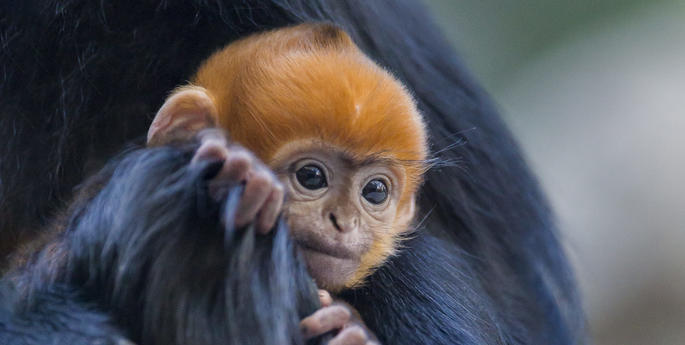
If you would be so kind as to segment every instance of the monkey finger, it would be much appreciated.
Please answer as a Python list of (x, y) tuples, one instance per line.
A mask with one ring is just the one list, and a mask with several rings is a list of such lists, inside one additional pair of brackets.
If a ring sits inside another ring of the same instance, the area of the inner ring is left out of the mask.
[(329, 292), (325, 290), (319, 288), (318, 292), (319, 300), (322, 307), (326, 307), (330, 306), (333, 302), (333, 300)]
[(201, 144), (194, 156), (191, 162), (205, 159), (210, 160), (219, 160), (224, 161), (224, 165), (216, 178), (218, 180), (226, 180), (232, 182), (237, 182), (245, 179), (249, 170), (251, 169), (256, 158), (246, 149), (238, 145), (233, 145), (229, 146), (226, 138), (222, 132), (216, 129), (205, 129), (198, 134)]
[(211, 128), (206, 128), (201, 130), (197, 132), (196, 136), (201, 143), (207, 141), (214, 140), (218, 140), (223, 141), (224, 145), (228, 142), (228, 140), (224, 131), (220, 129), (213, 127), (209, 127)]
[(221, 130), (214, 128), (209, 128), (200, 131), (196, 136), (199, 140), (201, 146), (209, 145), (210, 146), (216, 146), (225, 148), (228, 146), (228, 142), (225, 136)]
[(227, 154), (227, 157), (218, 178), (233, 182), (239, 182), (247, 179), (249, 171), (252, 169), (254, 162), (254, 158), (246, 149), (235, 147), (231, 147)]
[(370, 342), (369, 338), (365, 330), (361, 326), (355, 325), (354, 326), (346, 327), (329, 342), (329, 345), (367, 345), (368, 342)]
[(190, 163), (195, 163), (202, 160), (224, 161), (218, 173), (213, 177), (209, 184), (209, 194), (216, 200), (220, 200), (225, 197), (228, 188), (245, 179), (251, 166), (253, 158), (249, 153), (244, 150), (233, 152), (229, 152), (225, 146), (218, 141), (212, 140), (203, 143), (197, 151)]
[(272, 189), (272, 185), (275, 179), (267, 171), (263, 170), (253, 171), (248, 174), (244, 191), (237, 210), (235, 222), (237, 226), (243, 226), (254, 220), (257, 214), (268, 197)]
[(279, 181), (275, 180), (273, 183), (272, 190), (260, 211), (258, 217), (258, 225), (257, 229), (260, 233), (265, 234), (269, 232), (274, 225), (283, 204), (284, 192), (284, 188)]
[(226, 149), (226, 145), (225, 141), (221, 138), (211, 137), (212, 138), (203, 139), (201, 144), (195, 153), (191, 161), (191, 164), (196, 163), (203, 160), (217, 160), (222, 161), (226, 159), (228, 155), (228, 150)]
[(342, 328), (343, 326), (349, 322), (351, 315), (350, 311), (342, 305), (334, 305), (333, 306), (325, 307), (318, 310), (313, 314), (303, 319), (300, 323), (300, 327), (304, 338), (307, 339), (318, 336), (330, 331)]

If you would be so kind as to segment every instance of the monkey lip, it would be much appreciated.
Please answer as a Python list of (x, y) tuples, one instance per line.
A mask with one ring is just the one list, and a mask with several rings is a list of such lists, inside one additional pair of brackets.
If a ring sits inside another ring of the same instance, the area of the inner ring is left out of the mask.
[(330, 243), (321, 239), (309, 237), (304, 238), (295, 238), (296, 242), (302, 249), (310, 251), (316, 252), (327, 255), (333, 257), (343, 259), (353, 259), (356, 257), (355, 253), (341, 244), (337, 243)]

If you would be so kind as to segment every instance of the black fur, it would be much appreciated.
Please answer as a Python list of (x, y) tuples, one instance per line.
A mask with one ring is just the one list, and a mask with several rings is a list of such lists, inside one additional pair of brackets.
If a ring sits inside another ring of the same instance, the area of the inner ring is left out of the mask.
[(6, 281), (1, 288), (0, 297), (5, 305), (0, 306), (0, 344), (7, 345), (41, 345), (45, 344), (66, 345), (89, 345), (93, 344), (112, 345), (127, 345), (124, 332), (117, 328), (109, 315), (97, 307), (81, 298), (78, 292), (68, 287), (55, 285), (45, 289), (33, 296), (34, 301), (29, 309), (23, 309), (21, 301), (25, 298)]
[[(94, 197), (86, 197), (71, 209), (66, 226), (52, 246), (36, 256), (24, 269), (5, 278), (6, 284), (12, 283), (15, 288), (14, 305), (6, 307), (10, 315), (0, 320), (0, 336), (9, 338), (8, 343), (58, 344), (92, 343), (93, 339), (118, 339), (123, 335), (138, 344), (303, 344), (299, 331), (299, 321), (316, 310), (318, 303), (316, 288), (300, 261), (295, 259), (295, 252), (282, 221), (270, 236), (256, 236), (252, 227), (240, 232), (223, 219), (233, 219), (240, 191), (235, 187), (222, 207), (208, 196), (206, 181), (217, 171), (216, 164), (187, 165), (193, 150), (162, 148), (134, 151), (110, 165), (89, 183), (97, 186), (106, 183)], [(31, 338), (35, 332), (44, 340), (51, 336), (52, 341), (38, 341)]]
[[(385, 341), (410, 342), (425, 333), (416, 332), (415, 324), (434, 336), (425, 336), (425, 342), (453, 339), (468, 343), (545, 344), (584, 344), (584, 322), (572, 275), (559, 242), (557, 231), (548, 206), (510, 135), (488, 99), (467, 74), (422, 6), (411, 0), (274, 0), (123, 1), (109, 2), (80, 0), (50, 1), (4, 1), (0, 6), (0, 79), (0, 194), (0, 243), (14, 243), (17, 236), (31, 237), (31, 229), (37, 229), (88, 170), (99, 165), (126, 142), (142, 136), (168, 91), (187, 80), (201, 61), (216, 49), (251, 32), (306, 21), (328, 20), (345, 28), (364, 51), (403, 80), (415, 96), (428, 123), (434, 151), (442, 160), (458, 164), (429, 172), (420, 203), (422, 212), (432, 211), (424, 223), (419, 237), (407, 244), (407, 249), (374, 276), (366, 288), (346, 295), (359, 309), (378, 308), (363, 315)], [(443, 267), (458, 268), (445, 274)], [(403, 302), (392, 304), (390, 298)]]

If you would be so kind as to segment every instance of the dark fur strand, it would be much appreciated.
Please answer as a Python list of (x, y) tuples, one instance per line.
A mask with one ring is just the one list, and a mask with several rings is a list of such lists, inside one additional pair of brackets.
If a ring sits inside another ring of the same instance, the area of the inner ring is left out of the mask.
[(0, 322), (0, 333), (16, 334), (10, 343), (27, 339), (54, 316), (55, 332), (66, 336), (53, 338), (60, 344), (70, 344), (79, 333), (85, 340), (97, 337), (98, 332), (88, 333), (93, 329), (105, 334), (102, 339), (114, 338), (109, 330), (119, 329), (132, 341), (142, 344), (301, 344), (299, 320), (315, 311), (318, 305), (316, 289), (300, 261), (295, 258), (295, 250), (281, 221), (271, 236), (257, 236), (251, 227), (243, 231), (223, 219), (233, 219), (240, 190), (234, 189), (223, 206), (208, 196), (207, 182), (217, 170), (215, 164), (188, 164), (193, 150), (168, 148), (134, 150), (111, 164), (88, 184), (104, 185), (97, 194), (75, 204), (61, 238), (49, 246), (22, 270), (4, 279), (24, 293), (14, 297), (10, 315)]

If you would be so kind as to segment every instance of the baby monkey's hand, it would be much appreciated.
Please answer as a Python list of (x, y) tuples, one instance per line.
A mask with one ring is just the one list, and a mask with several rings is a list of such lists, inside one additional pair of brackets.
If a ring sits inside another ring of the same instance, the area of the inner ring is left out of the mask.
[(236, 214), (235, 225), (241, 227), (254, 221), (258, 232), (263, 234), (267, 233), (274, 225), (283, 204), (284, 194), (284, 187), (271, 170), (248, 150), (236, 144), (229, 144), (222, 132), (216, 129), (205, 129), (198, 133), (200, 144), (192, 159), (191, 165), (201, 161), (223, 161), (223, 167), (209, 183), (209, 194), (218, 199), (225, 197), (226, 191), (229, 187), (238, 183), (244, 183), (244, 190)]
[(300, 327), (306, 340), (323, 334), (332, 331), (339, 331), (328, 344), (331, 345), (380, 345), (372, 332), (366, 328), (357, 311), (350, 305), (341, 301), (334, 301), (328, 292), (324, 290), (319, 290), (319, 297), (322, 308), (311, 315), (303, 319), (300, 323)]

